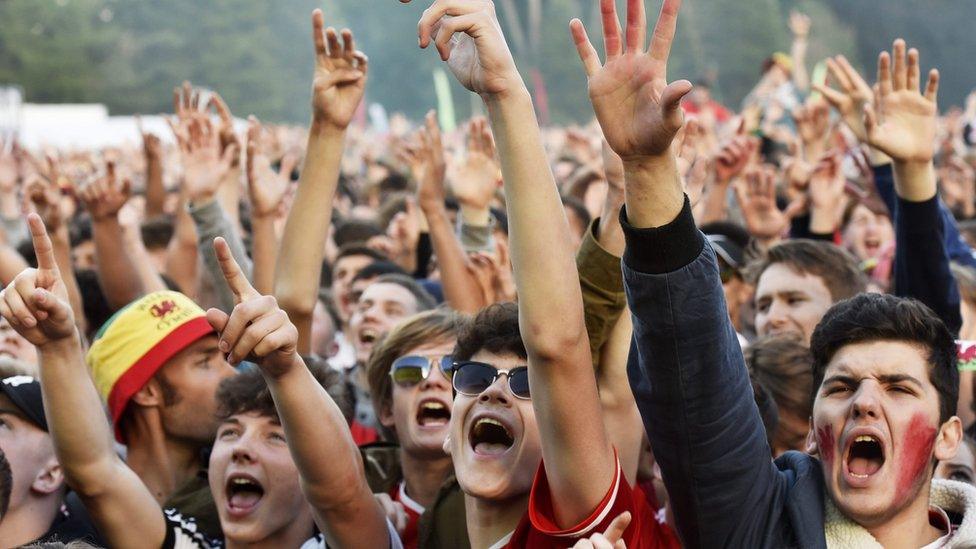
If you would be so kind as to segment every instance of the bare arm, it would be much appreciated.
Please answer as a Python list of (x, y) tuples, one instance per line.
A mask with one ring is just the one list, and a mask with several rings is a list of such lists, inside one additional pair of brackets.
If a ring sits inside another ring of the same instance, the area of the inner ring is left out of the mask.
[(805, 63), (807, 48), (807, 41), (811, 24), (810, 16), (795, 11), (790, 13), (789, 27), (793, 37), (791, 48), (791, 56), (793, 60), (793, 82), (798, 91), (805, 92), (810, 88), (810, 82)]
[(92, 218), (93, 236), (98, 279), (109, 305), (114, 309), (119, 309), (146, 293), (141, 278), (132, 257), (128, 254), (123, 241), (123, 232), (118, 217), (118, 212), (129, 198), (130, 186), (128, 181), (118, 181), (115, 174), (114, 165), (109, 162), (105, 176), (78, 191), (81, 199)]
[(606, 495), (616, 468), (613, 453), (604, 429), (583, 317), (581, 296), (566, 218), (544, 151), (531, 99), (502, 36), (490, 2), (437, 0), (425, 13), (419, 24), (421, 47), (434, 41), (431, 28), (440, 23), (436, 46), (461, 84), (481, 95), (488, 109), (489, 119), (497, 143), (508, 204), (511, 249), (519, 297), (520, 330), (529, 356), (532, 399), (542, 441), (542, 452), (558, 526), (569, 527), (584, 520)]
[(329, 544), (339, 547), (385, 547), (389, 545), (390, 535), (382, 508), (374, 498), (366, 480), (361, 457), (342, 413), (323, 387), (316, 381), (298, 354), (297, 347), (298, 331), (273, 297), (260, 294), (247, 280), (222, 238), (213, 244), (225, 278), (235, 296), (236, 306), (230, 316), (216, 309), (210, 309), (207, 314), (209, 322), (220, 332), (221, 342), (230, 350), (229, 359), (232, 364), (247, 359), (258, 364), (267, 381), (286, 435), (287, 442), (301, 478), (302, 490), (313, 509), (317, 524), (325, 534)]
[(467, 268), (468, 260), (460, 242), (453, 229), (445, 205), (445, 162), (440, 130), (435, 114), (432, 110), (427, 114), (424, 128), (418, 132), (417, 142), (413, 143), (404, 153), (405, 159), (410, 166), (418, 185), (417, 196), (419, 205), (428, 223), (428, 230), (437, 260), (446, 301), (455, 310), (465, 313), (474, 313), (486, 305), (480, 297), (481, 291), (476, 280)]
[(258, 291), (264, 294), (272, 294), (274, 286), (274, 274), (278, 242), (275, 226), (279, 210), (289, 183), (290, 174), (294, 166), (293, 157), (286, 157), (282, 162), (280, 171), (276, 173), (271, 168), (270, 161), (264, 153), (260, 140), (262, 128), (257, 119), (252, 116), (249, 120), (246, 149), (247, 156), (245, 173), (247, 177), (249, 199), (251, 204), (252, 236), (253, 282)]
[(143, 131), (141, 118), (136, 117), (138, 128), (143, 140), (143, 150), (146, 166), (145, 192), (146, 198), (145, 213), (147, 220), (164, 215), (164, 205), (166, 198), (166, 191), (163, 180), (163, 170), (162, 147), (160, 139), (155, 135)]
[(38, 268), (23, 271), (12, 286), (0, 293), (0, 312), (21, 335), (38, 347), (40, 359), (40, 375), (47, 419), (58, 459), (73, 490), (78, 493), (102, 534), (113, 548), (160, 547), (165, 537), (165, 521), (163, 513), (147, 488), (113, 451), (111, 431), (98, 395), (85, 366), (81, 345), (65, 287), (55, 259), (52, 244), (39, 217), (33, 214), (28, 219), (38, 261)]
[(275, 282), (275, 295), (299, 330), (299, 351), (306, 354), (310, 350), (311, 321), (318, 290), (321, 268), (331, 218), (334, 196), (338, 182), (346, 128), (362, 98), (367, 77), (367, 61), (365, 55), (355, 50), (352, 33), (343, 30), (344, 47), (340, 46), (337, 38), (327, 51), (321, 27), (322, 21), (320, 13), (315, 28), (316, 67), (313, 82), (313, 117), (309, 133), (306, 153), (293, 206), (286, 223), (276, 267)]
[(177, 207), (174, 236), (168, 246), (165, 269), (167, 274), (179, 287), (183, 293), (194, 300), (198, 290), (199, 280), (198, 276), (199, 262), (196, 227), (186, 207), (185, 201), (182, 197)]

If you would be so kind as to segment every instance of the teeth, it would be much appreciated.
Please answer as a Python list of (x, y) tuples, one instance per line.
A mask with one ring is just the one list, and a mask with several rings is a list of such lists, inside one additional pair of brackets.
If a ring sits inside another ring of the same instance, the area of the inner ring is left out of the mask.
[(869, 477), (871, 475), (862, 475), (851, 472), (850, 475), (855, 478), (861, 479), (865, 479)]
[(855, 442), (873, 442), (876, 440), (875, 439), (869, 436), (863, 435), (856, 437)]
[(233, 484), (238, 485), (247, 485), (252, 484), (252, 482), (246, 479), (241, 478), (237, 478), (232, 481)]
[(438, 410), (447, 408), (441, 403), (437, 402), (426, 402), (428, 403), (424, 403), (423, 408), (426, 409)]
[(478, 424), (489, 424), (498, 426), (504, 428), (504, 425), (496, 420), (489, 418), (483, 418), (478, 420)]

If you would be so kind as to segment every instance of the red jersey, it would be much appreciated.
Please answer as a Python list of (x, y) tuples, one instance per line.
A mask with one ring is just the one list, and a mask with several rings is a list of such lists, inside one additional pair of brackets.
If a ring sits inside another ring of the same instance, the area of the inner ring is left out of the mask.
[(425, 508), (415, 501), (410, 498), (405, 492), (405, 484), (402, 480), (398, 485), (391, 489), (390, 497), (394, 502), (398, 502), (403, 505), (407, 519), (406, 527), (400, 537), (405, 549), (417, 549), (418, 545), (418, 533), (419, 523), (421, 516), (424, 512)]
[(624, 477), (618, 460), (615, 479), (604, 498), (589, 516), (579, 524), (567, 529), (559, 529), (555, 522), (555, 516), (545, 470), (542, 464), (536, 474), (530, 496), (528, 510), (508, 540), (503, 543), (496, 544), (496, 547), (542, 549), (571, 547), (580, 539), (589, 537), (596, 533), (603, 533), (617, 516), (626, 511), (630, 511), (632, 519), (622, 538), (629, 549), (680, 549), (681, 545), (677, 535), (663, 521), (663, 513), (659, 513), (649, 505), (645, 494), (638, 488), (632, 488)]

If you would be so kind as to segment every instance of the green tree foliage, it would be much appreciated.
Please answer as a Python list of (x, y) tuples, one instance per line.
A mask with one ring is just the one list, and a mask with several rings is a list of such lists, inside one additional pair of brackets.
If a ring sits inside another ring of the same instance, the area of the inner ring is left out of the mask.
[[(0, 0), (0, 84), (19, 84), (30, 102), (103, 102), (115, 113), (170, 111), (172, 88), (186, 79), (221, 92), (237, 116), (252, 113), (269, 120), (304, 122), (308, 117), (311, 53), (309, 14), (314, 7), (324, 8), (327, 24), (355, 30), (358, 46), (370, 56), (371, 73), (366, 100), (383, 104), (389, 112), (402, 111), (415, 118), (436, 105), (431, 73), (440, 63), (435, 51), (420, 51), (416, 46), (416, 23), (429, 1), (417, 0), (405, 6), (394, 0), (207, 0)], [(790, 51), (790, 36), (785, 24), (790, 9), (800, 9), (814, 18), (807, 68), (828, 54), (844, 53), (871, 75), (877, 53), (899, 35), (922, 50), (924, 66), (938, 66), (943, 72), (942, 104), (960, 103), (973, 85), (967, 65), (976, 37), (969, 28), (976, 15), (976, 2), (954, 0), (685, 0), (669, 76), (711, 80), (715, 95), (734, 108), (758, 79), (762, 61), (774, 51)], [(554, 123), (587, 122), (592, 116), (586, 96), (585, 80), (566, 26), (571, 17), (581, 17), (601, 51), (598, 0), (496, 0), (502, 24), (529, 85), (536, 70), (541, 75), (548, 92), (550, 121)], [(468, 115), (471, 103), (467, 92), (452, 83), (458, 113)], [(661, 0), (646, 0), (649, 19), (653, 21)]]

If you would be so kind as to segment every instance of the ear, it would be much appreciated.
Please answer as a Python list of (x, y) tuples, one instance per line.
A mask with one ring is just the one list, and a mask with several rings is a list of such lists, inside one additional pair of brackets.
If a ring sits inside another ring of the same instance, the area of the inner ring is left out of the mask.
[(56, 457), (52, 455), (40, 470), (31, 485), (31, 490), (44, 495), (48, 495), (56, 492), (60, 490), (65, 486), (65, 480), (63, 470)]
[(388, 429), (395, 430), (394, 428), (395, 424), (394, 417), (392, 410), (392, 406), (388, 405), (385, 405), (380, 412), (378, 419), (381, 424)]
[(806, 441), (805, 451), (808, 455), (819, 457), (819, 450), (815, 434), (815, 431), (812, 417), (810, 417), (808, 422), (809, 424), (809, 428)]
[(163, 405), (163, 401), (162, 390), (157, 379), (153, 377), (138, 391), (132, 396), (131, 401), (139, 406), (148, 407), (157, 407)]
[(955, 456), (963, 436), (963, 431), (961, 421), (957, 416), (953, 416), (942, 425), (937, 436), (934, 447), (934, 457), (938, 460), (944, 460), (951, 459)]
[(443, 449), (446, 455), (451, 455), (451, 442), (452, 438), (450, 433), (448, 433), (445, 437), (445, 439), (443, 445)]

